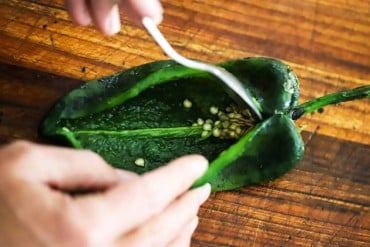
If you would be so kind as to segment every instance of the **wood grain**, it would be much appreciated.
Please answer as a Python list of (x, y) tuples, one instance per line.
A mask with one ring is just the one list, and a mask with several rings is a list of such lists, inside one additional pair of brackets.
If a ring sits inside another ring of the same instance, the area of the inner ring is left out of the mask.
[[(370, 241), (370, 171), (369, 167), (370, 131), (370, 105), (368, 99), (327, 107), (322, 114), (316, 113), (304, 117), (296, 123), (306, 129), (303, 133), (307, 151), (303, 160), (294, 170), (277, 180), (264, 185), (245, 188), (238, 191), (213, 194), (200, 211), (200, 225), (194, 236), (193, 246), (367, 246)], [(238, 1), (186, 0), (182, 1), (164, 0), (165, 18), (160, 28), (176, 49), (186, 56), (215, 63), (234, 58), (253, 56), (267, 56), (279, 59), (289, 64), (300, 78), (301, 102), (335, 91), (370, 84), (370, 2), (357, 0), (309, 0), (305, 1), (285, 0)], [(69, 19), (62, 0), (7, 0), (0, 0), (0, 145), (16, 139), (40, 140), (37, 133), (38, 123), (58, 98), (86, 81), (145, 63), (166, 58), (148, 35), (141, 29), (134, 26), (122, 15), (123, 27), (118, 35), (104, 38), (92, 27), (77, 27)]]
[[(290, 64), (297, 73), (301, 81), (301, 102), (305, 101), (324, 94), (348, 88), (369, 84), (370, 76), (370, 45), (369, 41), (370, 34), (369, 1), (352, 1), (350, 5), (345, 1), (292, 1), (269, 1), (235, 1), (231, 4), (224, 1), (164, 1), (166, 16), (161, 28), (168, 38), (184, 55), (212, 62), (217, 62), (233, 58), (259, 55), (278, 58)], [(0, 53), (0, 60), (6, 62), (85, 80), (96, 78), (151, 61), (166, 58), (152, 40), (144, 31), (133, 26), (124, 18), (121, 34), (111, 37), (102, 37), (92, 28), (75, 27), (69, 20), (62, 1), (11, 1), (0, 1), (0, 38), (2, 42)], [(347, 140), (370, 144), (370, 125), (365, 123), (370, 122), (369, 101), (365, 100), (334, 107), (329, 107), (324, 116), (308, 116), (299, 122), (309, 131), (313, 131), (320, 125), (319, 133)]]
[[(368, 155), (362, 153), (369, 153), (370, 149), (368, 145), (354, 144), (323, 136), (315, 136), (306, 146), (305, 157), (298, 167), (280, 179), (262, 186), (249, 187), (233, 193), (228, 192), (218, 193), (201, 208), (200, 214), (201, 224), (195, 235), (194, 246), (335, 246), (368, 246), (370, 233), (369, 196), (369, 191), (370, 172), (363, 172), (370, 160)], [(331, 146), (329, 150), (324, 147)], [(307, 138), (307, 132), (303, 134)]]

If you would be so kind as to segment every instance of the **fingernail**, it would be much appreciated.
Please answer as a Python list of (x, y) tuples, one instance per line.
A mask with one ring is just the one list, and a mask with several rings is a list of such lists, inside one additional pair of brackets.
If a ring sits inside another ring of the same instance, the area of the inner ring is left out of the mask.
[(79, 19), (74, 18), (74, 21), (79, 25), (83, 26), (87, 26), (91, 24), (92, 22), (92, 20), (88, 12), (81, 14), (81, 17), (80, 15)]
[(162, 22), (163, 18), (163, 17), (162, 13), (161, 15), (157, 15), (152, 18), (155, 24), (158, 25)]
[(201, 204), (202, 204), (209, 198), (211, 191), (211, 185), (208, 183), (206, 183), (206, 184), (199, 188), (197, 188), (198, 197), (200, 205)]
[(111, 13), (109, 14), (107, 20), (106, 18), (105, 26), (106, 32), (108, 35), (112, 35), (119, 32), (121, 28), (120, 18), (119, 13), (117, 8), (119, 7), (115, 6), (112, 9)]
[(193, 161), (192, 165), (194, 168), (196, 175), (198, 178), (200, 177), (207, 171), (208, 167), (208, 161), (203, 157), (198, 157)]
[(85, 26), (87, 26), (91, 24), (92, 22), (92, 20), (89, 12), (88, 9), (84, 9), (82, 14), (81, 21), (80, 25)]
[(163, 9), (161, 4), (160, 1), (151, 1), (150, 4), (151, 5), (150, 7), (152, 15), (150, 17), (154, 22), (157, 26), (158, 25), (162, 22), (163, 18)]

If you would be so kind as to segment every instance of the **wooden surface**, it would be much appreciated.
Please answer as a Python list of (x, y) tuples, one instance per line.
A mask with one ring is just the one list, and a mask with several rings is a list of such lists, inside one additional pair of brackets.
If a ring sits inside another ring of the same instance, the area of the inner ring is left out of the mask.
[[(200, 224), (194, 236), (192, 246), (369, 246), (370, 240), (370, 105), (368, 99), (327, 107), (322, 114), (317, 113), (303, 117), (296, 124), (305, 128), (303, 135), (306, 145), (305, 157), (296, 168), (281, 178), (264, 185), (245, 188), (232, 192), (215, 193), (200, 210)], [(165, 10), (165, 19), (160, 28), (176, 48), (183, 54), (194, 58), (215, 62), (241, 57), (254, 56), (269, 56), (285, 61), (296, 71), (300, 80), (302, 102), (324, 94), (348, 88), (370, 84), (370, 2), (365, 0), (348, 1), (344, 0), (218, 1), (207, 0), (189, 1), (162, 0)], [(124, 19), (122, 31), (114, 37), (103, 37), (91, 27), (83, 28), (73, 25), (69, 19), (62, 0), (44, 0), (32, 1), (0, 0), (0, 144), (16, 139), (39, 141), (37, 129), (40, 120), (57, 99), (86, 80), (96, 78), (144, 63), (166, 58), (147, 34)]]

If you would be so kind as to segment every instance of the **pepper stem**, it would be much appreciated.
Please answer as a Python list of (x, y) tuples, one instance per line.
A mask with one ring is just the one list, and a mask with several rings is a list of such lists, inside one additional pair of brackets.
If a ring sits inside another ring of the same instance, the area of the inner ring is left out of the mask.
[(304, 103), (296, 107), (291, 110), (291, 116), (293, 120), (296, 120), (306, 113), (310, 113), (315, 111), (325, 106), (332, 104), (337, 104), (342, 102), (365, 98), (370, 98), (370, 85), (365, 85), (367, 86), (363, 86), (355, 88), (334, 93), (323, 96)]

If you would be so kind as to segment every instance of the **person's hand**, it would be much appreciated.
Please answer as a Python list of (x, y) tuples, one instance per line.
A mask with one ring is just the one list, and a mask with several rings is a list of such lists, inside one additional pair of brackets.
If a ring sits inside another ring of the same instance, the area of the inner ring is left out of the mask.
[(207, 162), (202, 156), (192, 155), (177, 159), (166, 166), (140, 176), (129, 172), (118, 171), (106, 164), (99, 156), (92, 152), (32, 144), (27, 142), (16, 142), (0, 149), (0, 246), (189, 246), (191, 236), (197, 225), (197, 212), (199, 207), (210, 195), (210, 184), (188, 191), (191, 185), (207, 168)]
[(66, 0), (67, 9), (73, 21), (78, 24), (84, 26), (89, 25), (92, 21), (101, 32), (107, 35), (112, 35), (120, 31), (121, 25), (120, 21), (119, 8), (120, 6), (124, 11), (125, 15), (126, 15), (137, 24), (140, 25), (141, 19), (144, 17), (150, 17), (155, 23), (159, 24), (162, 20), (163, 10), (159, 0)]

